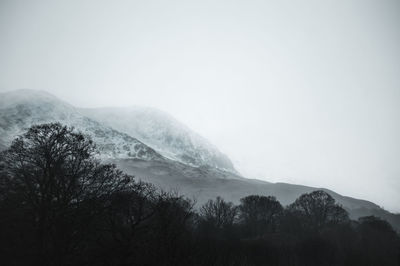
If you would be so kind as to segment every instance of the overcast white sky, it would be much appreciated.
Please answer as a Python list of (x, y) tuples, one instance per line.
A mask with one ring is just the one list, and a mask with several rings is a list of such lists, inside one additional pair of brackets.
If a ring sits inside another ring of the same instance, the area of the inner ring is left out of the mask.
[(342, 194), (371, 200), (394, 212), (400, 210), (400, 1), (379, 0), (285, 1), (217, 1), (98, 1), (60, 1), (0, 0), (0, 91), (23, 88), (43, 89), (77, 106), (86, 107), (142, 105), (153, 106), (166, 111), (211, 141), (232, 158), (237, 168), (246, 176), (276, 182), (288, 182), (330, 188)]

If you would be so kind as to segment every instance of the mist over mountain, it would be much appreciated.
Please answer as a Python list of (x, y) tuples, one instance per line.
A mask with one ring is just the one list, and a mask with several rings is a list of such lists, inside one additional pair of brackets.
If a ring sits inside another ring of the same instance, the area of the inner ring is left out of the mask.
[[(286, 205), (291, 203), (302, 194), (318, 189), (312, 187), (282, 183), (274, 183), (242, 177), (235, 169), (230, 159), (206, 140), (167, 114), (155, 109), (142, 107), (81, 109), (73, 106), (45, 92), (29, 90), (19, 90), (0, 94), (0, 148), (4, 149), (9, 146), (12, 140), (32, 125), (50, 122), (58, 122), (74, 127), (78, 130), (92, 137), (99, 150), (98, 158), (115, 163), (119, 168), (141, 180), (150, 182), (161, 188), (168, 190), (175, 190), (188, 197), (195, 198), (198, 206), (204, 203), (209, 199), (219, 196), (238, 204), (240, 198), (253, 194), (275, 196), (282, 204)], [(394, 215), (382, 209), (374, 203), (340, 195), (328, 189), (323, 189), (348, 211), (352, 218), (368, 215), (376, 215), (389, 221), (396, 229), (400, 231), (400, 215)]]
[(0, 266), (137, 266), (400, 266), (400, 0), (297, 1), (106, 1), (0, 0)]
[(103, 108), (81, 109), (82, 113), (117, 130), (139, 139), (155, 149), (164, 156), (193, 166), (200, 166), (205, 165), (232, 172), (236, 172), (232, 163), (226, 155), (221, 153), (216, 147), (165, 112), (152, 108), (135, 106), (127, 108)]

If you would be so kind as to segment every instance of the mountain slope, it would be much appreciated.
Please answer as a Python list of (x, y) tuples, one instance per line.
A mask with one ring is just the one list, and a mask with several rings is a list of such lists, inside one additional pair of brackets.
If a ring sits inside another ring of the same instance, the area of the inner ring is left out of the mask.
[(269, 195), (275, 196), (284, 205), (290, 204), (302, 194), (321, 189), (329, 193), (340, 204), (349, 209), (357, 209), (361, 208), (368, 209), (380, 209), (379, 206), (371, 202), (344, 196), (327, 189), (282, 183), (274, 183), (253, 179), (247, 179), (232, 173), (213, 168), (205, 167), (195, 167), (186, 165), (175, 161), (167, 160), (154, 162), (132, 159), (113, 160), (120, 168), (126, 172), (136, 176), (136, 178), (153, 183), (167, 190), (176, 189), (190, 197), (195, 195), (199, 204), (205, 203), (208, 199), (220, 196), (228, 200), (238, 203), (241, 197), (252, 194)]
[(205, 203), (208, 199), (212, 199), (218, 196), (235, 203), (239, 203), (240, 198), (253, 194), (274, 196), (284, 205), (292, 204), (300, 195), (317, 190), (323, 190), (330, 194), (334, 199), (348, 211), (351, 218), (354, 219), (364, 216), (374, 215), (386, 220), (400, 233), (400, 214), (393, 214), (382, 209), (377, 205), (368, 201), (344, 196), (327, 189), (282, 183), (271, 183), (264, 181), (252, 179), (247, 179), (235, 174), (214, 168), (189, 166), (178, 162), (169, 160), (159, 161), (146, 161), (134, 159), (113, 160), (119, 168), (141, 180), (152, 183), (161, 188), (167, 190), (174, 190), (196, 200), (196, 205), (200, 206)]
[(29, 90), (19, 90), (0, 94), (0, 131), (1, 137), (0, 142), (0, 146), (7, 147), (16, 136), (21, 134), (27, 130), (31, 125), (36, 124), (52, 122), (59, 122), (69, 126), (73, 126), (85, 134), (90, 135), (96, 144), (101, 158), (137, 158), (149, 160), (153, 160), (162, 159), (163, 157), (151, 148), (134, 138), (126, 134), (117, 131), (98, 122), (84, 116), (76, 109), (72, 106), (45, 92)]
[(169, 115), (154, 108), (140, 107), (132, 107), (128, 108), (109, 108), (81, 109), (87, 116), (106, 124), (120, 131), (128, 134), (142, 141), (156, 150), (164, 156), (193, 166), (209, 166), (234, 173), (237, 173), (232, 163), (227, 156), (221, 153), (216, 147), (181, 123)]

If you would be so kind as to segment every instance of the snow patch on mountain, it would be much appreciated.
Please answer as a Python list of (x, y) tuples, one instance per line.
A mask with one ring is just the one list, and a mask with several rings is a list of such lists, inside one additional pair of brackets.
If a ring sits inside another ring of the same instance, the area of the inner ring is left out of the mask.
[(31, 126), (35, 124), (54, 122), (59, 122), (66, 125), (74, 127), (83, 133), (90, 136), (96, 144), (99, 152), (98, 156), (103, 159), (128, 158), (135, 158), (147, 160), (155, 160), (163, 158), (157, 152), (140, 141), (124, 133), (119, 132), (111, 127), (105, 126), (98, 122), (83, 115), (74, 107), (43, 91), (25, 90), (19, 90), (0, 94), (0, 146), (5, 147), (9, 146), (12, 140), (24, 132)]

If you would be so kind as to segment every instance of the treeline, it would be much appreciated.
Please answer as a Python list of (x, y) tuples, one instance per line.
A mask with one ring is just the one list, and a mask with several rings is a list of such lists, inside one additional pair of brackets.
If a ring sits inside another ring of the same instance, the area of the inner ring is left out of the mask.
[(346, 211), (328, 194), (321, 190), (300, 196), (291, 206), (283, 207), (274, 197), (253, 195), (243, 198), (238, 206), (217, 197), (196, 209), (195, 202), (174, 193), (157, 190), (153, 185), (135, 181), (133, 177), (125, 174), (112, 165), (102, 164), (95, 159), (95, 147), (91, 140), (69, 128), (56, 123), (33, 126), (23, 135), (14, 140), (10, 148), (1, 154), (0, 161), (0, 265), (7, 265), (150, 265), (356, 265), (400, 265), (400, 237), (387, 222), (372, 216), (360, 218), (357, 222), (350, 220)]

